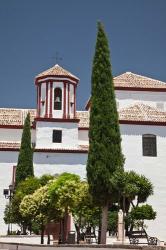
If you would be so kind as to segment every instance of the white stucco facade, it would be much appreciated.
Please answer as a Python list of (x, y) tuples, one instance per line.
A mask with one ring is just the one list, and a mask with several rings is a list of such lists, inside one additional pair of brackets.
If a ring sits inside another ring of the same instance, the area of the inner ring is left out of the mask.
[[(82, 111), (76, 112), (76, 87), (78, 82), (78, 78), (56, 65), (53, 68), (37, 76), (36, 80), (37, 92), (37, 110), (31, 110), (32, 116), (32, 131), (31, 129), (32, 141), (35, 145), (34, 160), (34, 169), (36, 177), (48, 173), (53, 174), (68, 172), (79, 174), (82, 178), (86, 178), (86, 164), (87, 160), (89, 139), (88, 138), (89, 116), (90, 104), (87, 111)], [(158, 81), (156, 81), (154, 87), (150, 85), (155, 81), (148, 78), (143, 78), (144, 89), (135, 89), (137, 77), (132, 75), (128, 78), (130, 74), (126, 73), (120, 79), (120, 83), (126, 84), (134, 82), (134, 87), (126, 89), (116, 89), (116, 98), (119, 114), (121, 136), (122, 138), (122, 148), (125, 159), (125, 170), (133, 170), (144, 175), (151, 180), (154, 186), (154, 195), (149, 198), (148, 203), (152, 205), (157, 212), (157, 219), (148, 223), (148, 231), (150, 235), (159, 237), (162, 240), (166, 240), (166, 211), (165, 207), (166, 201), (166, 112), (166, 87)], [(8, 226), (3, 223), (3, 215), (6, 201), (3, 195), (3, 189), (8, 187), (12, 180), (13, 172), (13, 167), (17, 164), (19, 149), (22, 133), (22, 125), (28, 110), (4, 109), (0, 109), (0, 209), (0, 234), (5, 234)], [(157, 156), (143, 156), (142, 137), (145, 134), (156, 135), (157, 148)], [(56, 110), (54, 106), (55, 99), (54, 92), (56, 88), (61, 89), (61, 108)], [(56, 138), (53, 139), (53, 131), (61, 131), (61, 138), (60, 142), (56, 142)], [(145, 82), (147, 82), (148, 88), (145, 87)], [(140, 77), (138, 83), (141, 84)]]

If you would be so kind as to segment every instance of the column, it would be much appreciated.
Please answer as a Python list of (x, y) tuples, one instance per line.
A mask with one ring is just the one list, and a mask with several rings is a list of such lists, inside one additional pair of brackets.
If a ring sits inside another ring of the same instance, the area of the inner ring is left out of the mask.
[(66, 82), (64, 82), (64, 98), (63, 105), (64, 103), (63, 108), (63, 117), (65, 120), (66, 116)]
[(52, 118), (52, 93), (53, 87), (53, 83), (51, 80), (50, 85), (50, 104), (49, 117)]
[(70, 83), (68, 83), (68, 114), (67, 118), (70, 118)]
[(74, 85), (74, 119), (76, 116), (76, 85)]
[(48, 82), (46, 82), (46, 101), (45, 112), (45, 116), (47, 119), (48, 115)]
[(40, 82), (38, 86), (39, 92), (39, 97), (38, 101), (39, 105), (38, 114), (40, 118), (40, 114), (41, 104), (41, 84)]

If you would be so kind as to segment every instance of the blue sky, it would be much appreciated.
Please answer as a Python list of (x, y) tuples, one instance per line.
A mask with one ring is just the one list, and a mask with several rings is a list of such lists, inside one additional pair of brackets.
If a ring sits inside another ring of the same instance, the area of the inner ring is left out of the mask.
[(90, 89), (91, 69), (96, 37), (96, 24), (98, 20), (102, 21), (109, 39), (113, 74), (117, 75), (126, 71), (129, 71), (148, 76), (164, 81), (166, 81), (166, 0), (59, 0), (0, 0), (0, 85), (1, 89), (0, 94), (0, 107), (31, 108), (35, 108), (36, 104), (36, 91), (34, 83), (34, 77), (42, 71), (52, 66), (56, 63), (55, 59), (57, 51), (63, 59), (59, 64), (80, 78), (80, 82), (77, 92), (77, 108), (82, 110), (90, 94)]

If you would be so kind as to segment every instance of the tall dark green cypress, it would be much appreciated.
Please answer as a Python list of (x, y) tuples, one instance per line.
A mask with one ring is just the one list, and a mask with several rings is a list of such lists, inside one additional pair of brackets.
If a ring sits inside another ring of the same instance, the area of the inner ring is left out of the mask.
[(31, 144), (31, 132), (30, 119), (30, 115), (29, 112), (25, 120), (24, 125), (21, 142), (20, 153), (19, 151), (18, 161), (16, 169), (16, 180), (15, 184), (17, 187), (18, 183), (19, 183), (24, 180), (28, 177), (30, 176), (34, 176), (33, 161), (33, 150)]
[(89, 151), (87, 165), (87, 176), (91, 194), (96, 201), (102, 208), (102, 212), (101, 239), (100, 243), (105, 245), (106, 241), (107, 219), (109, 201), (111, 201), (111, 186), (110, 179), (115, 170), (119, 168), (123, 168), (124, 159), (121, 150), (121, 140), (117, 110), (114, 90), (113, 79), (110, 60), (110, 54), (108, 42), (104, 29), (101, 23), (98, 23), (98, 31), (95, 52), (93, 63), (91, 83), (92, 83), (91, 98), (90, 123), (89, 134)]

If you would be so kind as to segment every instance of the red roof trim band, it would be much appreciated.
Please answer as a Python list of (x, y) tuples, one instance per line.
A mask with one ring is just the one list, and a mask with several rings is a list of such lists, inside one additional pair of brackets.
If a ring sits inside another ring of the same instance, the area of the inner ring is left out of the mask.
[(35, 117), (35, 121), (40, 121), (55, 122), (66, 122), (79, 123), (80, 119), (65, 119), (61, 118), (63, 119), (59, 118), (38, 118), (40, 117), (36, 118)]
[(79, 81), (79, 80), (71, 76), (61, 75), (55, 75), (57, 76), (53, 75), (46, 75), (38, 77), (35, 79), (35, 84), (37, 84), (42, 83), (37, 81), (47, 78), (54, 78), (52, 79), (58, 78), (62, 78), (69, 79), (73, 80), (77, 85)]
[(145, 87), (147, 88), (135, 87), (120, 87), (116, 86), (115, 89), (116, 90), (125, 90), (129, 91), (127, 90), (132, 91), (139, 91), (154, 92), (166, 92), (166, 88), (151, 88)]

